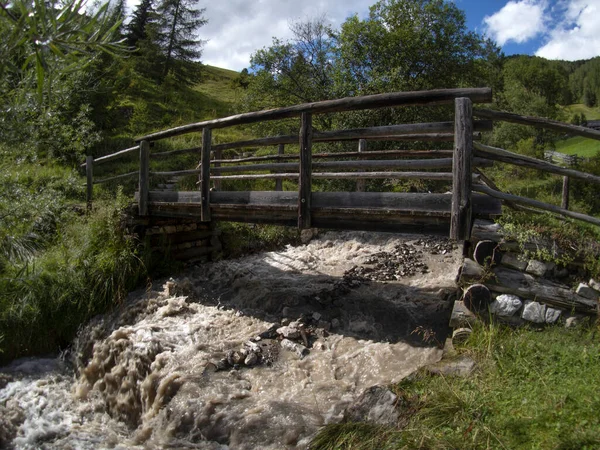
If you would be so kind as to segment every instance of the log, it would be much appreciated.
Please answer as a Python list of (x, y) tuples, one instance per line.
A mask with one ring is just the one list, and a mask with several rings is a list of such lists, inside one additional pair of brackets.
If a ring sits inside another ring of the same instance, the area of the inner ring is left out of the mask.
[(523, 155), (518, 154), (499, 148), (489, 146), (478, 143), (473, 143), (476, 150), (475, 155), (493, 160), (531, 168), (556, 174), (580, 179), (593, 183), (600, 184), (600, 176), (594, 175), (579, 171), (558, 166), (545, 161)]
[(483, 266), (493, 266), (499, 264), (501, 259), (501, 254), (498, 243), (491, 240), (480, 240), (476, 245), (473, 254), (473, 259), (479, 264)]
[(312, 113), (302, 113), (301, 120), (301, 125), (299, 137), (300, 152), (299, 181), (298, 210), (298, 229), (304, 229), (311, 228), (311, 219), (312, 177), (312, 139), (313, 135), (312, 120)]
[(156, 176), (161, 176), (165, 177), (170, 176), (179, 176), (186, 175), (199, 174), (203, 173), (201, 168), (197, 169), (192, 169), (186, 170), (172, 171), (150, 172), (151, 175)]
[(210, 128), (204, 128), (202, 134), (201, 170), (200, 176), (201, 208), (201, 222), (207, 222), (211, 220), (210, 209), (210, 158), (211, 148), (212, 132)]
[(139, 147), (140, 155), (139, 184), (139, 193), (138, 208), (140, 217), (148, 215), (149, 178), (149, 142), (144, 140), (140, 142)]
[(570, 179), (568, 176), (564, 176), (563, 178), (562, 193), (562, 197), (561, 206), (564, 210), (568, 210), (569, 208), (569, 191)]
[(505, 112), (482, 109), (474, 109), (474, 115), (488, 119), (495, 120), (500, 120), (525, 125), (531, 125), (538, 128), (544, 128), (556, 131), (585, 137), (593, 139), (600, 140), (600, 131), (585, 127), (568, 124), (561, 122), (543, 118), (528, 116), (524, 116)]
[(173, 128), (155, 133), (136, 139), (136, 143), (142, 140), (153, 141), (201, 130), (206, 127), (219, 128), (252, 123), (269, 120), (275, 120), (301, 116), (302, 113), (321, 113), (358, 110), (396, 106), (433, 105), (451, 104), (455, 98), (468, 97), (477, 103), (487, 103), (492, 101), (492, 90), (488, 88), (461, 88), (459, 89), (443, 89), (424, 91), (400, 92), (379, 94), (357, 97), (348, 97), (340, 99), (301, 104), (288, 107), (241, 114), (219, 119), (215, 119)]
[(559, 207), (542, 202), (518, 196), (504, 193), (494, 190), (482, 185), (474, 185), (472, 190), (484, 193), (492, 197), (506, 201), (510, 201), (514, 203), (529, 206), (579, 220), (594, 224), (595, 225), (600, 226), (600, 219), (583, 214), (566, 210)]
[[(312, 179), (426, 179), (442, 181), (452, 181), (452, 173), (440, 172), (313, 172)], [(242, 180), (265, 179), (273, 179), (277, 180), (286, 179), (299, 179), (299, 173), (276, 173), (274, 174), (250, 174), (222, 176), (212, 176), (211, 179), (216, 180)], [(474, 182), (479, 181), (479, 175), (473, 173), (472, 177)]]
[(140, 171), (134, 171), (136, 172), (131, 172), (110, 177), (101, 179), (97, 179), (92, 183), (97, 184), (101, 184), (117, 180), (122, 179), (138, 176), (139, 172)]
[[(135, 151), (139, 149), (139, 145), (137, 146), (126, 149), (107, 155), (94, 159), (94, 163), (96, 164), (105, 162), (114, 159), (118, 158), (124, 155)], [(87, 159), (86, 158), (86, 163), (81, 164), (81, 167), (85, 167), (87, 163)]]
[(452, 197), (452, 214), (450, 228), (450, 238), (459, 241), (469, 240), (470, 234), (472, 211), (471, 193), (472, 189), (472, 152), (473, 146), (472, 135), (473, 131), (472, 110), (472, 104), (469, 98), (457, 98), (455, 102), (455, 142), (452, 168), (453, 172)]
[[(275, 182), (275, 191), (283, 191), (282, 179), (281, 178), (277, 178)], [(276, 156), (280, 157), (284, 156), (285, 146), (284, 144), (279, 144), (278, 149), (278, 155)]]
[(149, 156), (152, 158), (160, 158), (177, 155), (181, 154), (192, 153), (196, 154), (197, 153), (201, 152), (202, 148), (200, 147), (192, 147), (194, 148), (190, 148), (170, 151), (153, 153)]
[(463, 301), (466, 307), (471, 311), (477, 314), (485, 316), (489, 310), (489, 306), (492, 300), (490, 290), (484, 284), (474, 284), (466, 288), (463, 295)]
[(91, 210), (92, 206), (93, 192), (93, 164), (94, 160), (93, 156), (89, 155), (86, 158), (86, 198), (87, 210)]
[(590, 314), (597, 313), (598, 305), (596, 301), (585, 298), (577, 294), (563, 285), (558, 284), (542, 278), (538, 278), (523, 272), (499, 266), (492, 268), (488, 276), (483, 279), (485, 274), (484, 269), (472, 260), (466, 258), (459, 272), (458, 281), (461, 285), (467, 285), (473, 283), (484, 283), (492, 292), (516, 295), (521, 298), (538, 301), (556, 307)]

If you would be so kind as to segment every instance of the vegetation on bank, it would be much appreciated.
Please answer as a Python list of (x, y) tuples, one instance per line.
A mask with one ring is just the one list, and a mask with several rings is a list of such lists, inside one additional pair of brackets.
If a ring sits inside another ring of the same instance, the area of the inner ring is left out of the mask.
[(553, 326), (543, 330), (523, 328), (517, 330), (499, 325), (477, 326), (465, 346), (458, 349), (458, 355), (472, 357), (476, 363), (475, 371), (466, 377), (430, 375), (422, 371), (392, 387), (399, 399), (401, 429), (384, 427), (365, 423), (341, 423), (324, 427), (312, 442), (311, 450), (432, 449), (594, 449), (600, 446), (600, 418), (597, 413), (600, 403), (600, 395), (595, 387), (600, 376), (600, 341), (598, 337), (598, 326), (573, 328)]

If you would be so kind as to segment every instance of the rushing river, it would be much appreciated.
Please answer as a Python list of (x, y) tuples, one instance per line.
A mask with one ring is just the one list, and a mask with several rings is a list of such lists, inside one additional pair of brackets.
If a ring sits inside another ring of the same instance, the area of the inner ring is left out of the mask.
[(452, 292), (460, 254), (441, 240), (389, 234), (361, 233), (329, 233), (302, 246), (194, 267), (175, 279), (159, 281), (145, 290), (133, 293), (117, 312), (97, 318), (81, 330), (71, 349), (60, 357), (18, 360), (0, 370), (0, 447), (30, 449), (176, 448), (225, 449), (268, 449), (305, 448), (321, 425), (342, 420), (344, 409), (368, 387), (398, 381), (418, 368), (440, 359), (450, 311), (448, 293)]

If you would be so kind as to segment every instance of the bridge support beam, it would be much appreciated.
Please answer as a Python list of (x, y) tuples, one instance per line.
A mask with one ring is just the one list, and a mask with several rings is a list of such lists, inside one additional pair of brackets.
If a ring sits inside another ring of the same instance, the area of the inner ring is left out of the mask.
[(453, 181), (450, 230), (450, 238), (457, 241), (469, 240), (472, 217), (472, 166), (473, 144), (473, 122), (472, 103), (469, 98), (456, 98), (455, 103), (455, 135), (453, 159)]
[(312, 186), (312, 140), (313, 136), (312, 117), (312, 113), (302, 113), (301, 120), (301, 126), (299, 135), (300, 153), (299, 178), (298, 216), (298, 229), (306, 229), (311, 227), (311, 208)]

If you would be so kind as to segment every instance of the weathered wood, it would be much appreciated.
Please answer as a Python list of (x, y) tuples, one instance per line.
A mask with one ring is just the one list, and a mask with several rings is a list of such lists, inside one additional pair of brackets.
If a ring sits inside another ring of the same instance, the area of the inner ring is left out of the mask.
[(517, 154), (503, 149), (492, 147), (475, 142), (474, 146), (476, 150), (475, 155), (497, 161), (523, 166), (561, 175), (580, 179), (598, 184), (600, 184), (600, 176), (598, 176), (579, 171), (558, 166), (545, 161), (523, 155)]
[(470, 236), (472, 209), (471, 195), (472, 187), (472, 153), (473, 145), (472, 136), (473, 128), (471, 99), (466, 98), (457, 98), (455, 102), (455, 140), (453, 160), (452, 213), (450, 229), (450, 238), (459, 241), (468, 240)]
[(597, 313), (598, 305), (596, 301), (582, 297), (564, 286), (542, 278), (538, 278), (523, 272), (501, 266), (493, 267), (489, 276), (485, 277), (483, 268), (469, 258), (465, 260), (459, 272), (458, 282), (464, 286), (476, 282), (482, 282), (493, 292), (517, 295), (521, 298), (534, 300), (557, 307), (588, 313)]
[(201, 152), (201, 147), (193, 147), (195, 148), (191, 148), (175, 150), (163, 152), (151, 153), (150, 158), (161, 158), (182, 154), (191, 153), (195, 154)]
[[(452, 181), (452, 173), (438, 172), (313, 172), (312, 179), (425, 179), (443, 181)], [(241, 180), (272, 179), (278, 180), (287, 179), (299, 179), (299, 173), (277, 173), (275, 174), (250, 174), (222, 176), (210, 176), (214, 180)], [(473, 182), (479, 182), (479, 175), (473, 173)]]
[(179, 176), (196, 174), (200, 174), (202, 173), (202, 169), (200, 168), (198, 169), (181, 170), (177, 171), (164, 171), (156, 172), (154, 171), (150, 172), (151, 175), (156, 176), (168, 177), (169, 176)]
[(600, 131), (585, 127), (563, 123), (558, 121), (543, 118), (519, 115), (505, 112), (482, 109), (475, 109), (473, 115), (487, 119), (498, 120), (525, 125), (531, 125), (538, 128), (544, 128), (564, 133), (564, 132), (575, 135), (593, 139), (600, 140)]
[[(212, 166), (212, 167), (219, 168), (221, 164), (217, 161), (222, 159), (222, 150), (218, 149), (213, 149), (213, 161), (211, 162)], [(213, 185), (215, 190), (221, 190), (221, 181), (216, 179), (213, 179)]]
[(311, 211), (312, 183), (312, 139), (313, 135), (312, 120), (312, 113), (302, 113), (301, 120), (301, 125), (299, 137), (300, 152), (299, 183), (298, 212), (298, 229), (305, 229), (311, 227), (311, 219), (310, 215)]
[[(359, 192), (364, 192), (366, 189), (366, 182), (364, 178), (360, 178), (356, 183), (356, 191)], [(367, 141), (364, 139), (360, 139), (358, 145), (358, 153), (361, 154), (365, 152), (366, 152), (367, 146)]]
[[(97, 164), (109, 161), (110, 160), (118, 158), (124, 155), (138, 150), (139, 149), (139, 145), (134, 147), (133, 147), (123, 150), (107, 155), (94, 159), (94, 164), (98, 165)], [(81, 164), (81, 167), (85, 167), (87, 163), (87, 159), (86, 158), (86, 163)]]
[(501, 254), (498, 243), (491, 240), (480, 240), (476, 245), (473, 254), (473, 259), (479, 264), (483, 266), (492, 266), (500, 263), (501, 258)]
[(564, 210), (568, 210), (569, 208), (569, 191), (570, 179), (567, 175), (563, 177), (562, 192), (562, 197), (561, 206)]
[(466, 288), (463, 295), (463, 301), (466, 307), (471, 311), (477, 314), (486, 315), (489, 309), (489, 306), (492, 300), (490, 291), (484, 284), (473, 284)]
[(281, 108), (241, 114), (219, 119), (215, 119), (173, 128), (138, 138), (136, 142), (143, 140), (153, 141), (201, 130), (206, 127), (218, 128), (300, 116), (304, 113), (321, 113), (370, 109), (395, 106), (433, 105), (449, 104), (453, 102), (456, 97), (470, 97), (474, 103), (486, 103), (492, 101), (492, 92), (490, 88), (468, 88), (464, 89), (444, 89), (425, 91), (401, 92), (379, 94), (357, 97), (348, 97), (340, 99), (308, 103)]
[(131, 172), (110, 177), (101, 179), (95, 179), (93, 183), (96, 184), (101, 184), (121, 179), (132, 178), (138, 176), (139, 172), (140, 171), (134, 171), (136, 172)]
[(86, 196), (87, 210), (91, 210), (92, 206), (93, 194), (93, 183), (94, 185), (93, 176), (93, 165), (94, 159), (92, 155), (87, 155), (86, 158)]
[(138, 201), (139, 215), (144, 216), (148, 215), (148, 209), (149, 177), (149, 142), (144, 140), (140, 142), (139, 147), (140, 154), (139, 159), (140, 168), (139, 169), (139, 199)]
[(518, 204), (521, 204), (568, 217), (591, 223), (600, 227), (600, 219), (593, 217), (584, 214), (566, 210), (562, 208), (535, 200), (501, 192), (494, 190), (482, 185), (474, 185), (472, 190), (479, 192), (484, 193), (490, 196), (501, 200), (508, 201)]
[(212, 133), (210, 128), (204, 128), (202, 135), (201, 169), (200, 177), (201, 209), (201, 222), (207, 222), (211, 220), (210, 209), (210, 165), (211, 139)]
[[(282, 179), (281, 178), (277, 178), (275, 182), (275, 190), (278, 191), (282, 191), (283, 189)], [(278, 147), (278, 154), (277, 156), (281, 158), (284, 154), (285, 149), (285, 145), (283, 144), (279, 144)]]

